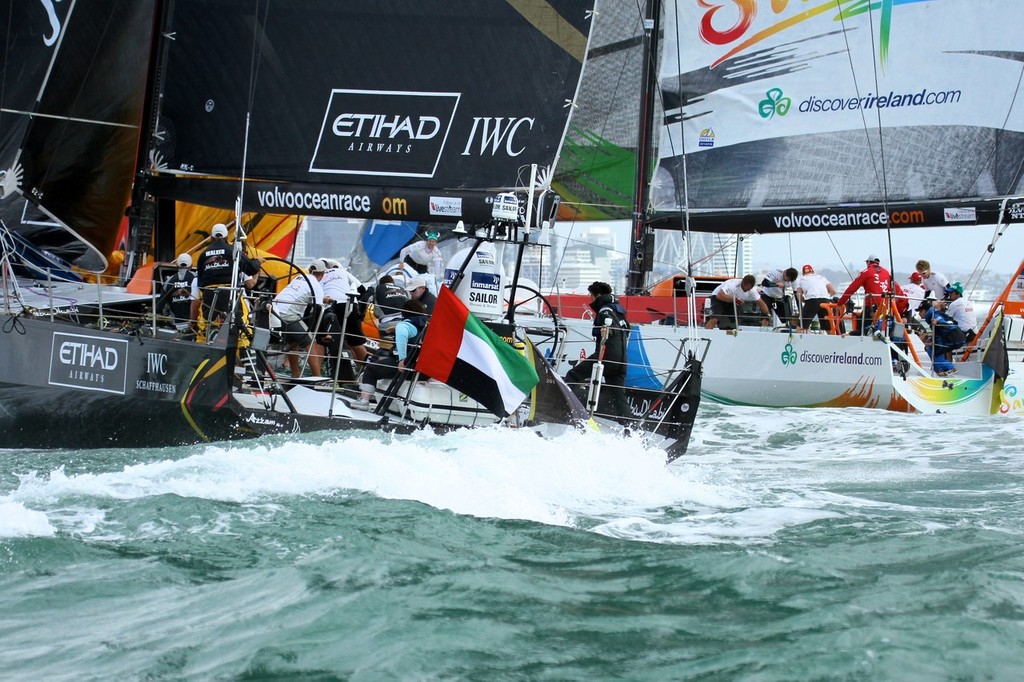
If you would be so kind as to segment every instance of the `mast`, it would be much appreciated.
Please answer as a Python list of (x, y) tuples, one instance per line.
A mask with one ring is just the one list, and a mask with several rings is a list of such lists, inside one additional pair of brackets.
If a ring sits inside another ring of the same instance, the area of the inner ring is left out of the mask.
[(657, 91), (658, 74), (657, 61), (661, 30), (661, 0), (648, 0), (644, 22), (644, 38), (641, 104), (639, 108), (639, 122), (634, 185), (634, 208), (632, 223), (626, 295), (636, 295), (645, 292), (646, 276), (653, 267), (654, 239), (653, 231), (646, 223), (647, 206), (649, 196), (648, 179), (653, 148), (653, 135), (655, 110), (654, 101)]
[[(129, 219), (128, 240), (122, 272), (122, 280), (127, 281), (144, 262), (152, 246), (157, 218), (157, 201), (147, 190), (147, 173), (149, 153), (154, 132), (153, 127), (158, 118), (159, 101), (156, 96), (164, 47), (162, 38), (165, 25), (166, 0), (156, 0), (150, 50), (146, 91), (135, 166), (136, 171), (130, 204), (126, 212)], [(173, 252), (173, 240), (170, 247)], [(156, 259), (161, 257), (157, 252)]]

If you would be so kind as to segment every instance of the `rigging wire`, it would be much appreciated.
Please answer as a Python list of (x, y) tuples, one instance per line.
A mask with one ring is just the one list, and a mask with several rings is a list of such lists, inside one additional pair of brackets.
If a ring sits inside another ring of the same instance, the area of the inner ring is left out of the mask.
[[(1006, 131), (1017, 97), (1021, 90), (1021, 86), (1024, 81), (1024, 64), (1020, 64), (1019, 70), (1017, 86), (1014, 90), (1002, 122), (998, 130), (993, 134), (998, 137), (1001, 131)], [(998, 144), (996, 139), (992, 145), (988, 157), (987, 162), (979, 165), (981, 169), (992, 167), (995, 165), (991, 160), (996, 156)], [(1024, 157), (1018, 163), (1017, 167), (1010, 176), (1019, 178), (1024, 171)], [(974, 182), (974, 186), (977, 187), (977, 176)], [(994, 247), (995, 240), (991, 243)]]
[[(1003, 235), (1010, 222), (1004, 222), (1006, 202), (1004, 200), (995, 225), (992, 238), (986, 250), (977, 263), (974, 270), (968, 278), (968, 282), (977, 275), (979, 283), (983, 272), (987, 270), (990, 260), (995, 251), (995, 245)], [(1000, 130), (1006, 130), (1018, 95), (1021, 90), (1021, 86), (1024, 81), (1024, 63), (1019, 68), (1017, 87), (1014, 89), (1013, 96), (1007, 109)], [(1018, 167), (1012, 172), (1012, 177), (1020, 177), (1024, 169), (1024, 158), (1018, 164)], [(993, 144), (990, 151), (989, 160), (991, 161), (995, 155), (997, 145)], [(982, 166), (987, 167), (995, 164), (987, 163)]]
[[(876, 128), (878, 132), (878, 162), (875, 166), (873, 150), (870, 143), (870, 134), (866, 117), (861, 108), (861, 116), (868, 145), (868, 149), (875, 169), (876, 178), (880, 179), (881, 202), (886, 216), (890, 215), (884, 138), (881, 117), (881, 107), (875, 107)], [(869, 4), (866, 8), (872, 56), (872, 77), (875, 93), (880, 91), (880, 85), (878, 69), (878, 61), (875, 57), (878, 53), (878, 46), (875, 41), (875, 12), (877, 5)], [(838, 11), (857, 97), (860, 99), (860, 90), (854, 65), (845, 18), (845, 11), (840, 7), (842, 0), (835, 0)], [(889, 282), (887, 288), (890, 294), (894, 294), (896, 289), (893, 245), (891, 227), (886, 219), (886, 234), (889, 271)], [(891, 14), (892, 0), (882, 0), (881, 9), (883, 22)]]
[[(697, 322), (695, 289), (692, 285), (693, 281), (693, 266), (691, 250), (690, 214), (689, 209), (688, 182), (685, 133), (685, 119), (682, 114), (682, 99), (680, 99), (679, 133), (682, 161), (684, 222), (684, 244), (686, 251), (686, 288), (687, 322), (688, 340), (692, 343), (696, 343), (697, 333)], [(679, 34), (679, 20), (676, 16), (674, 21), (670, 22), (675, 28), (676, 64), (682, 65), (682, 56), (681, 52), (682, 40)], [(677, 67), (677, 90), (682, 93), (682, 69)], [(672, 4), (673, 12), (677, 6)], [(660, 87), (660, 78), (656, 81)], [(737, 255), (741, 252), (737, 249)]]
[(236, 239), (240, 231), (244, 237), (244, 231), (242, 217), (243, 198), (247, 175), (247, 162), (250, 140), (251, 117), (255, 100), (255, 86), (258, 79), (259, 69), (262, 59), (265, 35), (260, 26), (266, 26), (270, 10), (271, 0), (265, 0), (264, 11), (261, 18), (260, 13), (260, 7), (263, 0), (254, 0), (252, 53), (251, 51), (246, 111), (245, 134), (243, 145), (243, 153), (240, 178), (239, 199), (236, 208)]
[[(607, 139), (608, 131), (618, 98), (618, 94), (622, 92), (627, 82), (627, 59), (621, 59), (617, 76), (606, 105), (606, 110), (595, 119), (601, 124), (597, 137), (602, 140)], [(553, 260), (553, 280), (557, 285), (559, 274), (564, 263), (566, 255), (564, 247), (557, 260)], [(600, 12), (594, 12), (591, 21), (596, 22), (603, 21), (614, 27), (615, 23), (609, 11), (607, 18)], [(598, 159), (597, 155), (591, 154), (588, 167), (579, 169), (581, 175), (588, 175), (594, 171)], [(613, 54), (623, 54), (628, 56), (631, 40), (624, 42), (620, 48), (609, 51), (606, 56)], [(573, 236), (578, 222), (575, 217), (569, 221), (569, 233), (564, 239), (568, 242), (575, 241)], [(638, 20), (642, 31), (643, 13), (638, 0), (635, 0)], [(592, 53), (599, 48), (591, 48), (585, 60), (585, 64), (592, 59)], [(600, 206), (596, 203), (585, 203), (581, 201), (576, 205), (583, 206)], [(595, 98), (579, 98), (584, 101), (596, 101)], [(595, 35), (596, 25), (591, 27), (591, 34)], [(611, 204), (612, 209), (622, 207)], [(634, 36), (637, 24), (634, 22)], [(608, 43), (609, 47), (616, 43)]]
[[(253, 36), (248, 87), (248, 98), (246, 108), (245, 132), (242, 161), (239, 182), (239, 194), (236, 201), (234, 227), (235, 235), (234, 248), (238, 249), (241, 243), (244, 250), (245, 229), (243, 225), (243, 203), (245, 188), (250, 137), (251, 117), (255, 99), (254, 95), (262, 53), (264, 33), (260, 30), (260, 26), (266, 25), (271, 0), (266, 0), (265, 10), (261, 18), (260, 13), (260, 5), (263, 0), (254, 0), (253, 25)], [(239, 298), (243, 292), (238, 287), (238, 281), (240, 258), (236, 257), (232, 259), (232, 270), (230, 287), (232, 302), (231, 307), (233, 320), (235, 307), (239, 304)]]
[[(880, 182), (881, 201), (885, 214), (889, 216), (889, 202), (884, 140), (881, 117), (881, 107), (875, 107), (876, 128), (878, 135), (878, 157), (876, 161), (867, 117), (863, 108), (859, 109), (869, 155), (874, 169), (876, 179)], [(880, 92), (879, 84), (878, 61), (874, 57), (878, 52), (878, 47), (875, 41), (875, 17), (876, 5), (869, 5), (866, 9), (872, 53), (872, 78), (875, 92)], [(856, 95), (860, 101), (861, 93), (849, 39), (849, 30), (846, 24), (846, 12), (841, 8), (842, 0), (836, 0), (836, 7), (839, 12), (839, 18), (845, 43)], [(891, 228), (886, 221), (886, 231), (890, 277), (889, 289), (892, 290), (894, 262)], [(883, 15), (891, 11), (891, 0), (885, 0), (882, 4)]]

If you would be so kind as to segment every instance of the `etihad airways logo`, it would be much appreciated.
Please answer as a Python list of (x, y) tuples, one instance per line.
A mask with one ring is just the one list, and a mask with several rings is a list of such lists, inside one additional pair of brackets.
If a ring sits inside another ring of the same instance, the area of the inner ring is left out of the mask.
[(337, 89), (332, 91), (325, 113), (317, 146), (310, 164), (310, 171), (342, 174), (423, 177), (433, 176), (445, 145), (460, 98), (459, 93), (428, 93)]
[(449, 156), (515, 158), (526, 152), (526, 144), (537, 120), (529, 116), (466, 116), (465, 125), (455, 125), (455, 117), (461, 98), (460, 93), (381, 91), (336, 89), (332, 91), (324, 116), (316, 148), (310, 163), (310, 172), (399, 177), (434, 177), (450, 137), (457, 129), (464, 139), (455, 140)]
[(49, 384), (124, 395), (126, 387), (128, 341), (115, 339), (57, 332), (53, 334), (49, 370)]

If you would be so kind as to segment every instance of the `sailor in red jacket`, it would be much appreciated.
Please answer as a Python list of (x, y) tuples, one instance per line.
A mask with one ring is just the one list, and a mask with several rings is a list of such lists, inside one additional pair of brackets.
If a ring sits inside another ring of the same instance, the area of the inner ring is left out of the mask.
[(843, 306), (849, 301), (852, 294), (862, 288), (866, 291), (860, 326), (852, 333), (859, 334), (870, 324), (873, 319), (878, 306), (884, 301), (886, 295), (892, 292), (896, 297), (896, 307), (902, 311), (907, 309), (907, 300), (899, 284), (893, 280), (889, 272), (880, 265), (880, 261), (877, 256), (871, 255), (866, 260), (866, 267), (851, 283), (843, 293), (838, 302), (838, 306)]

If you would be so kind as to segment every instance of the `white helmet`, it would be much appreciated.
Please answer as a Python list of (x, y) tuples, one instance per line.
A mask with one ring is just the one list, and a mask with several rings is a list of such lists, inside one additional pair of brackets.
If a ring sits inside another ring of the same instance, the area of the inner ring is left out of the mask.
[(189, 253), (181, 253), (177, 258), (176, 263), (179, 268), (191, 268), (193, 264), (193, 261)]
[(226, 238), (228, 233), (226, 225), (222, 223), (218, 223), (213, 226), (211, 233), (213, 238)]

